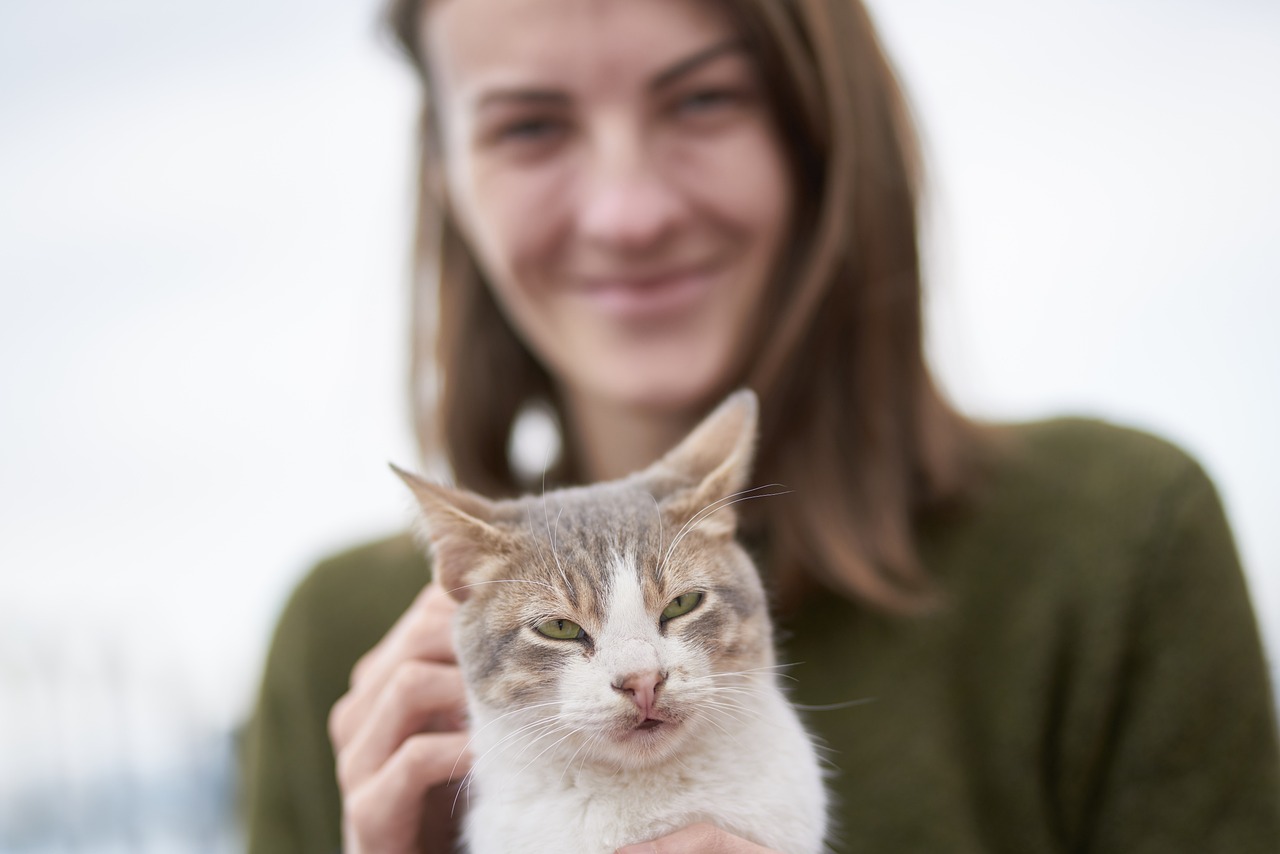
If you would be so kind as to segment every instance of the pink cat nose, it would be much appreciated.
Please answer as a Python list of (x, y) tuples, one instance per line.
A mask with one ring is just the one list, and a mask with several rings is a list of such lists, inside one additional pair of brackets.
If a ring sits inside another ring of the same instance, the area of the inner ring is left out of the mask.
[(630, 674), (613, 683), (612, 688), (628, 696), (637, 707), (645, 719), (651, 718), (658, 690), (665, 683), (667, 674), (654, 670)]

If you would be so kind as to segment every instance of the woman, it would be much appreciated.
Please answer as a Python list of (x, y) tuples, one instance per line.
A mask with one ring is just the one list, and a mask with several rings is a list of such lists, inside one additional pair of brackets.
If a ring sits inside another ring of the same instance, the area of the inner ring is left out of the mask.
[[(797, 701), (816, 707), (808, 722), (830, 749), (840, 848), (885, 851), (1275, 851), (1280, 844), (1280, 759), (1261, 648), (1227, 526), (1211, 484), (1186, 456), (1153, 438), (1077, 420), (983, 429), (957, 415), (936, 391), (922, 357), (914, 137), (904, 103), (863, 8), (853, 0), (646, 0), (400, 0), (390, 17), (429, 94), (423, 110), (420, 255), (424, 280), (440, 287), (419, 289), (414, 388), (422, 394), (436, 365), (439, 393), (418, 403), (424, 452), (444, 451), (460, 484), (494, 496), (524, 489), (506, 453), (514, 420), (529, 406), (549, 406), (561, 424), (564, 451), (547, 477), (560, 483), (608, 479), (642, 467), (670, 447), (728, 390), (749, 384), (763, 400), (758, 481), (788, 483), (795, 499), (756, 503), (746, 529), (774, 591)], [(293, 596), (276, 634), (251, 739), (249, 810), (253, 851), (408, 851), (447, 847), (452, 831), (450, 782), (466, 769), (461, 687), (448, 636), (450, 606), (405, 537), (345, 554), (318, 567)], [(644, 851), (760, 851), (708, 825), (658, 840)]]

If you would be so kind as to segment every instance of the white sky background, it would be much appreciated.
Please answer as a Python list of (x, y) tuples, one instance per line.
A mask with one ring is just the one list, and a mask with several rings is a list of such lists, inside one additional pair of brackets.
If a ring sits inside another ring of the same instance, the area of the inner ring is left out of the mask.
[[(127, 672), (165, 679), (210, 724), (234, 723), (248, 710), (271, 625), (289, 589), (317, 556), (403, 525), (407, 498), (385, 463), (414, 461), (403, 401), (413, 88), (409, 74), (375, 37), (373, 0), (232, 0), (214, 5), (151, 0), (6, 0), (0, 13), (0, 677), (106, 654)], [(1190, 449), (1218, 480), (1236, 529), (1274, 657), (1280, 648), (1280, 465), (1275, 424), (1280, 413), (1280, 166), (1280, 50), (1280, 6), (1272, 2), (929, 0), (875, 0), (876, 10), (924, 121), (933, 176), (931, 345), (945, 383), (969, 412), (1012, 419), (1076, 411), (1153, 429)]]

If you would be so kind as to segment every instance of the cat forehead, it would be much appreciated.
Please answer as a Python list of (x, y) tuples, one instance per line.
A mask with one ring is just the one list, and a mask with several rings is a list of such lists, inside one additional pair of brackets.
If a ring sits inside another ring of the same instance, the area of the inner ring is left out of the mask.
[(613, 483), (563, 489), (540, 496), (529, 496), (506, 503), (499, 508), (498, 521), (508, 527), (543, 534), (558, 531), (572, 531), (579, 535), (593, 531), (618, 533), (624, 531), (638, 533), (660, 528), (663, 522), (660, 502), (653, 492), (638, 482), (621, 481)]

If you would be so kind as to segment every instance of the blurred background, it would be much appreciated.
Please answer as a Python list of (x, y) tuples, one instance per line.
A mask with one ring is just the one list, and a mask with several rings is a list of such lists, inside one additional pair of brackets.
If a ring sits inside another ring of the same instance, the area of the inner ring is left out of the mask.
[[(156, 0), (6, 0), (0, 7), (0, 852), (237, 851), (234, 755), (237, 733), (250, 709), (273, 622), (291, 588), (318, 556), (404, 526), (408, 504), (386, 461), (415, 462), (404, 399), (414, 84), (376, 27), (377, 0), (231, 0), (211, 5)], [(1190, 449), (1216, 478), (1234, 523), (1273, 662), (1280, 660), (1280, 465), (1276, 428), (1280, 405), (1280, 129), (1280, 5), (1266, 0), (1043, 0), (873, 0), (871, 4), (921, 115), (933, 180), (928, 232), (930, 348), (945, 385), (965, 409), (982, 416), (1019, 420), (1068, 411), (1155, 430)]]

